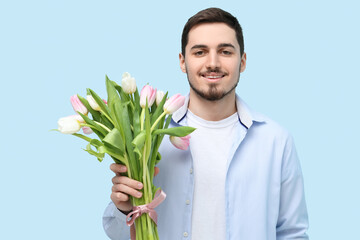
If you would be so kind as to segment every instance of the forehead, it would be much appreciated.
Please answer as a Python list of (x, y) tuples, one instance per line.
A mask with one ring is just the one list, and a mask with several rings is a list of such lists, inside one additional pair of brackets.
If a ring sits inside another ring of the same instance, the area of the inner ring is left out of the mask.
[(237, 41), (236, 36), (235, 30), (230, 27), (224, 23), (204, 23), (195, 26), (189, 31), (188, 38), (188, 43), (186, 48), (191, 49), (192, 46), (202, 44), (200, 45), (205, 45), (209, 47), (215, 47), (223, 43), (229, 43), (233, 45), (240, 50), (240, 47)]

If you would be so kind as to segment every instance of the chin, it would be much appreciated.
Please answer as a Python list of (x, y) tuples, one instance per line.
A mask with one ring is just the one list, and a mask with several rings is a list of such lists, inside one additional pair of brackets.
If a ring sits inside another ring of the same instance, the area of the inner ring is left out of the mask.
[(219, 88), (218, 84), (210, 84), (205, 88), (207, 89), (200, 89), (196, 87), (189, 81), (189, 84), (192, 90), (200, 97), (206, 100), (211, 101), (218, 101), (222, 99), (227, 96), (234, 91), (238, 83), (238, 82), (232, 86), (230, 90), (227, 91)]

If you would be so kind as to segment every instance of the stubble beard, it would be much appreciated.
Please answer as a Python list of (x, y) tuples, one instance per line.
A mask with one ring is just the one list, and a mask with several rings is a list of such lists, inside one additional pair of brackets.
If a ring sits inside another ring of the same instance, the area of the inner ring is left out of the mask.
[(201, 90), (196, 88), (190, 81), (188, 73), (187, 74), (188, 81), (191, 88), (197, 95), (206, 100), (211, 101), (217, 101), (222, 99), (233, 91), (237, 86), (240, 79), (240, 70), (237, 82), (227, 91), (218, 89), (218, 85), (214, 83), (209, 84), (207, 90)]

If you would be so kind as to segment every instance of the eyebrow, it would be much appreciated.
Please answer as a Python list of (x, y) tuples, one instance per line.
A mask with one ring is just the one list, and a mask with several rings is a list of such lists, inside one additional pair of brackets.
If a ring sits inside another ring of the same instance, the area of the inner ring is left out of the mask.
[(227, 47), (231, 47), (231, 48), (235, 49), (235, 46), (233, 44), (229, 43), (221, 43), (223, 44), (219, 44), (218, 47), (219, 48)]
[[(218, 45), (217, 48), (231, 47), (231, 48), (235, 49), (235, 46), (233, 44), (229, 43), (222, 43)], [(192, 48), (191, 46), (191, 50), (195, 49), (204, 48), (208, 48), (208, 46), (206, 45), (200, 44), (196, 44), (198, 45), (194, 45)]]
[(191, 51), (193, 49), (205, 48), (209, 47), (207, 45), (197, 44), (198, 45), (193, 45), (195, 46), (191, 47)]

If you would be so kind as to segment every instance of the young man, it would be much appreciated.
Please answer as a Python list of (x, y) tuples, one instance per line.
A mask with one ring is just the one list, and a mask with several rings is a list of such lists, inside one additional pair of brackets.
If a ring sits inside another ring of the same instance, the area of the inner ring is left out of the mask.
[[(268, 118), (251, 110), (247, 106), (235, 93), (241, 72), (245, 71), (246, 63), (242, 30), (236, 18), (221, 9), (212, 8), (201, 11), (189, 19), (184, 28), (182, 38), (182, 52), (179, 56), (181, 70), (187, 74), (190, 87), (189, 97), (183, 107), (173, 114), (172, 126), (187, 125), (198, 128), (191, 134), (190, 147), (187, 151), (175, 149), (165, 138), (160, 149), (162, 159), (158, 166), (160, 172), (155, 179), (155, 185), (161, 187), (167, 194), (166, 200), (156, 208), (158, 215), (158, 228), (160, 239), (172, 240), (177, 239), (209, 240), (230, 239), (235, 240), (239, 239), (254, 240), (308, 239), (306, 232), (308, 226), (307, 213), (304, 195), (302, 173), (292, 138), (285, 130)], [(127, 170), (122, 166), (112, 163), (111, 168), (117, 175), (113, 178), (112, 201), (104, 213), (103, 221), (105, 231), (111, 239), (129, 239), (131, 233), (125, 223), (125, 216), (122, 212), (130, 211), (132, 207), (128, 200), (128, 195), (140, 197), (141, 183), (119, 175)]]

